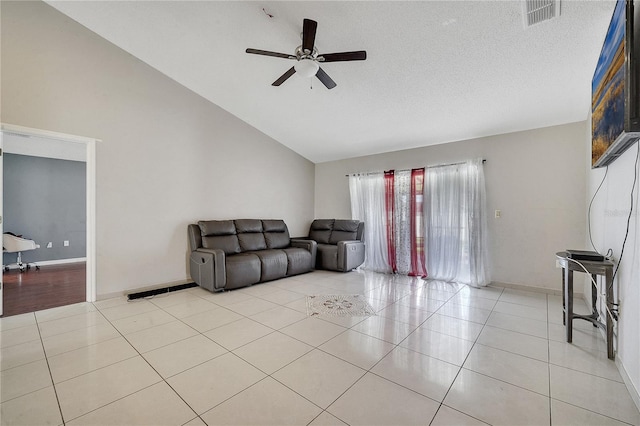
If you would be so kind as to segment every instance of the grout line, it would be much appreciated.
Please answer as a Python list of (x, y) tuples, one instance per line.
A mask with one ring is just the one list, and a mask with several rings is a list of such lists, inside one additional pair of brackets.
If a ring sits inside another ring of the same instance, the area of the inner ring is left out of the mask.
[(39, 323), (36, 316), (34, 311), (33, 315), (36, 322), (36, 326), (40, 337), (40, 341), (47, 365), (52, 386), (58, 407), (59, 413), (60, 413), (60, 417), (63, 423), (61, 424), (65, 425), (66, 423), (63, 412), (62, 411), (57, 389), (56, 384), (53, 378), (49, 361), (40, 330)]

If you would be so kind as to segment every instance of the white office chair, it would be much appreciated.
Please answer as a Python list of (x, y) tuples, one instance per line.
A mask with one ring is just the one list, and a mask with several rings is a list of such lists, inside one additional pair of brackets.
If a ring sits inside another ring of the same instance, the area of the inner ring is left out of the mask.
[(35, 241), (20, 237), (6, 232), (3, 236), (3, 251), (10, 253), (17, 253), (17, 263), (3, 266), (5, 271), (11, 270), (11, 266), (16, 265), (22, 273), (33, 265), (36, 269), (40, 268), (36, 263), (22, 263), (22, 252), (35, 249), (40, 248), (40, 245), (36, 244)]

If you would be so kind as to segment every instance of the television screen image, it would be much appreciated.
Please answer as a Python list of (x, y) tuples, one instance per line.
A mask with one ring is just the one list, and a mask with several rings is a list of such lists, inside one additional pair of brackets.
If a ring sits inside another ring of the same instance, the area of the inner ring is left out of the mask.
[(592, 82), (592, 162), (593, 166), (625, 130), (625, 92), (626, 64), (625, 58), (626, 8), (626, 1), (618, 1), (608, 30)]

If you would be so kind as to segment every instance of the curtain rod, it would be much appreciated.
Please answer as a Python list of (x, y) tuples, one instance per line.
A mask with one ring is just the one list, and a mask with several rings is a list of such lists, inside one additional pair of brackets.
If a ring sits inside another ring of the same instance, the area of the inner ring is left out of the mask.
[[(430, 166), (426, 166), (425, 169), (437, 168), (442, 167), (457, 165), (464, 164), (466, 163), (466, 161), (462, 161), (462, 162), (449, 163)], [(369, 175), (379, 173), (384, 173), (382, 172), (369, 172), (365, 173), (358, 173), (346, 174), (345, 177), (348, 177), (352, 175)], [(400, 171), (410, 171), (413, 169), (404, 169), (402, 170), (397, 170)], [(482, 159), (482, 164), (486, 163), (487, 159)]]

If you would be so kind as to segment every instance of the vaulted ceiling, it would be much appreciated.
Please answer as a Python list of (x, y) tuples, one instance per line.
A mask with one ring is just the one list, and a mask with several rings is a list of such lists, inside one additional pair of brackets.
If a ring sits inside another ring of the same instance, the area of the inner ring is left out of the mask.
[[(285, 2), (205, 1), (49, 1), (50, 5), (173, 79), (314, 162), (320, 162), (429, 145), (585, 120), (590, 108), (591, 80), (615, 1), (562, 1), (560, 17), (525, 29), (521, 1), (303, 1)], [(245, 54), (246, 47), (293, 54), (300, 43), (303, 17), (318, 21), (316, 47), (320, 53), (367, 50), (367, 61), (326, 63), (321, 66), (338, 85), (329, 91), (319, 81), (294, 75), (278, 88), (270, 84), (292, 66), (292, 60)]]

